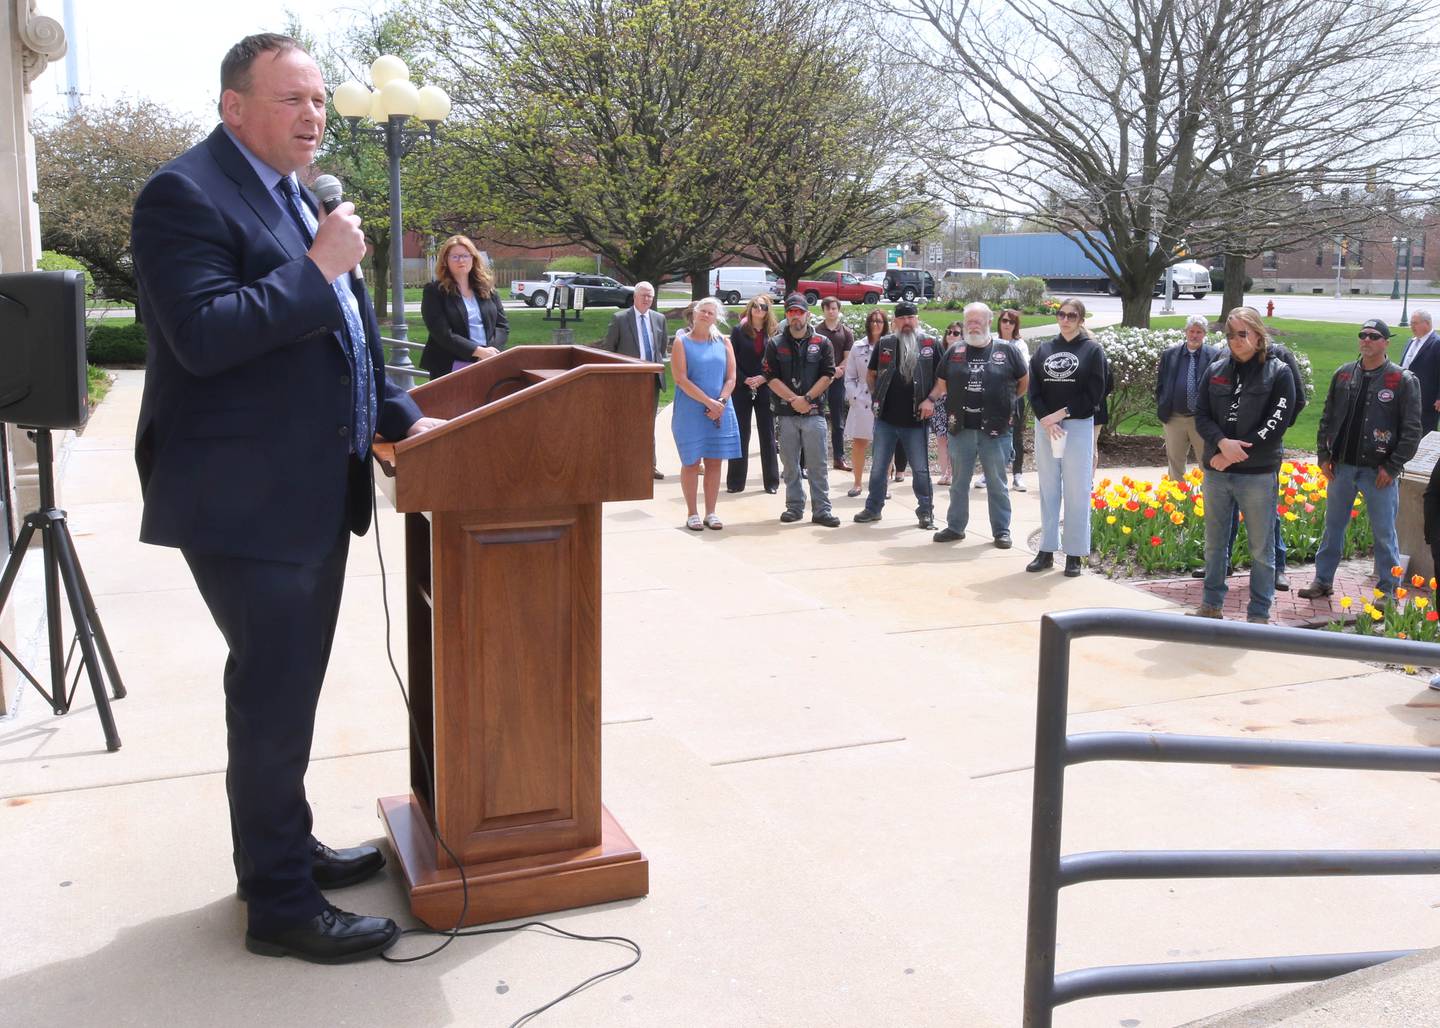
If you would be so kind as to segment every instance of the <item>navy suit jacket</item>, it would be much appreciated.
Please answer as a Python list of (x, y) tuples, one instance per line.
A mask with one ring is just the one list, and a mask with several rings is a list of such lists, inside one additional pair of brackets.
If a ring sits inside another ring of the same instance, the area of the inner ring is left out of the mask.
[(1440, 334), (1432, 331), (1423, 344), (1407, 370), (1411, 371), (1419, 382), (1421, 393), (1421, 419), (1423, 432), (1435, 431), (1440, 414), (1434, 408), (1435, 401), (1440, 397)]
[[(135, 446), (144, 502), (140, 539), (205, 554), (309, 563), (332, 551), (345, 527), (360, 535), (368, 528), (373, 487), (369, 463), (349, 454), (353, 368), (341, 335), (343, 322), (338, 297), (312, 261), (297, 226), (219, 126), (207, 139), (155, 172), (138, 196), (132, 226), (132, 249), (138, 289), (138, 313), (148, 332), (147, 371)], [(385, 380), (378, 323), (363, 284), (352, 283), (366, 330), (379, 402), (377, 430), (385, 439), (398, 440), (421, 415), (409, 395)]]

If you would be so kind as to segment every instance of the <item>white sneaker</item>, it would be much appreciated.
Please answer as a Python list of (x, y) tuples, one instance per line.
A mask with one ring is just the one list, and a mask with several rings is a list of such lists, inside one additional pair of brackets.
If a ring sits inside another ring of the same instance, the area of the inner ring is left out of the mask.
[(1433, 675), (1428, 683), (1430, 688), (1434, 690), (1440, 691), (1440, 674)]
[(1022, 492), (1027, 491), (1027, 488), (1024, 484), (1020, 476), (1017, 475), (1013, 477), (1011, 489)]

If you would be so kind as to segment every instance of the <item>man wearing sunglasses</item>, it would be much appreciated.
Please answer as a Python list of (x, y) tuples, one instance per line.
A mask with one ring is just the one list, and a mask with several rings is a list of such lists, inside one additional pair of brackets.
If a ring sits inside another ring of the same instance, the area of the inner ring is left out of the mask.
[(1329, 479), (1325, 525), (1316, 561), (1315, 578), (1298, 594), (1307, 600), (1331, 595), (1356, 492), (1362, 495), (1368, 507), (1373, 539), (1377, 589), (1393, 594), (1397, 582), (1391, 570), (1399, 561), (1396, 521), (1399, 489), (1396, 481), (1404, 465), (1415, 455), (1422, 433), (1420, 408), (1421, 388), (1415, 376), (1388, 359), (1387, 347), (1391, 332), (1384, 320), (1366, 320), (1359, 332), (1359, 359), (1340, 367), (1331, 380), (1320, 422), (1317, 441), (1318, 462)]

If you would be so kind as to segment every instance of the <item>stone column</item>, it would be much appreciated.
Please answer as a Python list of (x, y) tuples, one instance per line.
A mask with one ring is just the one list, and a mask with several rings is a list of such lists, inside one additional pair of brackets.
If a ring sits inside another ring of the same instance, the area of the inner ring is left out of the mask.
[[(36, 0), (0, 0), (0, 25), (8, 44), (0, 53), (0, 272), (33, 271), (41, 251), (38, 207), (35, 201), (36, 177), (33, 138), (31, 134), (31, 84), (51, 62), (65, 55), (67, 44), (61, 23), (36, 13)], [(34, 447), (24, 433), (6, 425), (12, 458), (14, 491), (5, 504), (11, 511), (26, 512), (38, 507), (38, 481)], [(17, 673), (7, 660), (0, 657), (0, 714), (10, 710), (16, 694)], [(14, 613), (9, 607), (0, 616), (0, 637), (13, 649), (15, 645)]]

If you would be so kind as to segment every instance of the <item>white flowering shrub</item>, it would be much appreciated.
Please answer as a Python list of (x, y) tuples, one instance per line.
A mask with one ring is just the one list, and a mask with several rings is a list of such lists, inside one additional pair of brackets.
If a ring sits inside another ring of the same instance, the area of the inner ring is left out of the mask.
[[(1093, 334), (1106, 353), (1114, 380), (1114, 389), (1109, 398), (1109, 430), (1115, 433), (1126, 420), (1141, 416), (1155, 417), (1156, 376), (1161, 353), (1167, 348), (1184, 342), (1184, 331), (1180, 329), (1145, 329), (1115, 326), (1098, 330)], [(1292, 349), (1301, 370), (1303, 388), (1307, 398), (1313, 396), (1313, 375), (1309, 358), (1302, 352)], [(1221, 332), (1207, 333), (1206, 343), (1225, 349), (1227, 344)]]

